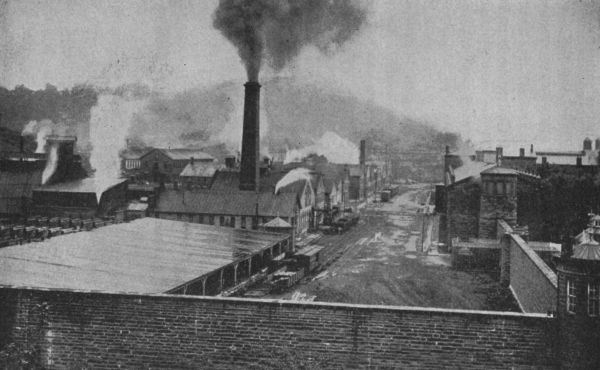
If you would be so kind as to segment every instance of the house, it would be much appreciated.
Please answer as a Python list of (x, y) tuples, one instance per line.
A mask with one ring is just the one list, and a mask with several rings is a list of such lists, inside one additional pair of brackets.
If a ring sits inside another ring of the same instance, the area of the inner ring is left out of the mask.
[(196, 161), (195, 158), (191, 158), (190, 161), (179, 175), (180, 183), (187, 189), (191, 189), (195, 188), (200, 189), (209, 189), (212, 185), (216, 172), (223, 167), (215, 162), (206, 162)]
[(121, 163), (121, 169), (122, 173), (128, 176), (136, 175), (140, 172), (141, 168), (141, 157), (148, 151), (142, 150), (127, 149), (120, 153)]
[(140, 170), (149, 177), (150, 180), (158, 182), (172, 182), (178, 179), (180, 174), (193, 157), (194, 161), (201, 162), (210, 163), (214, 161), (214, 157), (198, 149), (163, 149), (155, 148), (140, 157)]

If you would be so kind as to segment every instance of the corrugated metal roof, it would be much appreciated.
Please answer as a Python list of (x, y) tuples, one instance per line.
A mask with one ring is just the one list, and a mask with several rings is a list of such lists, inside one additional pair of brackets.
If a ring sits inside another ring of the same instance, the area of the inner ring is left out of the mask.
[(209, 191), (167, 190), (159, 195), (155, 209), (157, 212), (176, 213), (208, 214), (223, 215), (237, 215), (254, 216), (256, 213), (256, 205), (258, 201), (258, 212), (259, 216), (270, 217), (282, 216), (283, 217), (294, 217), (298, 198), (295, 193), (284, 193), (277, 195), (270, 193), (257, 193), (250, 191), (225, 192)]
[(127, 223), (108, 226), (89, 231), (59, 236), (42, 242), (13, 246), (0, 249), (0, 285), (27, 286), (54, 289), (75, 289), (117, 292), (156, 293), (165, 292), (233, 263), (243, 260), (285, 239), (281, 234), (277, 234), (149, 218), (144, 218)]
[(196, 162), (192, 163), (188, 163), (179, 176), (184, 177), (213, 177), (217, 170), (223, 167), (213, 162)]

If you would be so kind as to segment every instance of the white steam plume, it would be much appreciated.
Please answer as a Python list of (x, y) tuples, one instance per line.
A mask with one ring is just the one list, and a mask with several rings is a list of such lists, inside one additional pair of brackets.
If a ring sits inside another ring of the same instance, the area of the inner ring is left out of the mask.
[(322, 137), (315, 141), (313, 145), (298, 149), (288, 150), (285, 157), (284, 163), (299, 162), (310, 154), (316, 154), (325, 156), (330, 163), (345, 164), (358, 164), (359, 160), (359, 147), (335, 133), (329, 131), (324, 133)]
[(51, 120), (47, 119), (42, 119), (44, 120), (38, 121), (32, 120), (25, 126), (22, 132), (22, 136), (35, 136), (36, 143), (37, 145), (35, 153), (45, 153), (46, 137), (53, 134), (55, 126)]
[(50, 147), (46, 165), (42, 174), (42, 185), (46, 184), (51, 177), (54, 173), (57, 167), (58, 161), (58, 152), (59, 144), (55, 143)]
[(101, 95), (98, 99), (98, 104), (91, 109), (90, 130), (90, 139), (92, 146), (90, 161), (91, 166), (94, 170), (94, 182), (98, 191), (104, 190), (106, 186), (112, 184), (113, 181), (121, 177), (120, 159), (119, 154), (120, 150), (124, 148), (126, 144), (126, 138), (133, 119), (146, 105), (146, 100), (142, 100), (127, 96), (105, 95)]
[(310, 170), (305, 168), (296, 168), (287, 173), (276, 185), (275, 190), (276, 195), (280, 189), (297, 181), (306, 180), (310, 183)]

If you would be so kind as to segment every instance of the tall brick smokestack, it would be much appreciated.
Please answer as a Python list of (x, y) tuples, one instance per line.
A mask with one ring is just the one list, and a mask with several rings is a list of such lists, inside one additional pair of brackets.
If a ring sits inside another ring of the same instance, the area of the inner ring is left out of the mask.
[(260, 84), (254, 81), (250, 81), (245, 84), (245, 93), (242, 142), (242, 153), (240, 173), (240, 190), (250, 190), (254, 191), (258, 190), (259, 184), (259, 167), (260, 137), (260, 121), (259, 117), (260, 105)]

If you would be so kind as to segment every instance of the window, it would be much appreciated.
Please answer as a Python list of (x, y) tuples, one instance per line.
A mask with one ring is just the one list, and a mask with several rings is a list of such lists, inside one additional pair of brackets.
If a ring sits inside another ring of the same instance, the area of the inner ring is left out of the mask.
[(225, 226), (225, 218), (224, 216), (220, 216), (219, 219), (219, 226)]
[(598, 283), (588, 283), (588, 316), (598, 316), (599, 312), (600, 294), (600, 288)]
[(209, 215), (209, 223), (210, 225), (214, 225), (215, 224), (215, 220), (214, 215)]
[(513, 188), (512, 183), (506, 183), (506, 192), (508, 195), (512, 194), (513, 190)]
[(230, 225), (228, 226), (235, 228), (236, 224), (235, 220), (235, 216), (231, 216), (230, 221)]
[(496, 194), (500, 195), (504, 194), (504, 183), (502, 182), (497, 182), (496, 185)]
[(239, 226), (243, 229), (247, 228), (246, 227), (246, 218), (247, 217), (243, 216), (241, 218), (241, 226)]
[(568, 312), (571, 313), (575, 313), (576, 297), (576, 289), (575, 285), (572, 281), (568, 280), (567, 281), (567, 292), (566, 307)]

